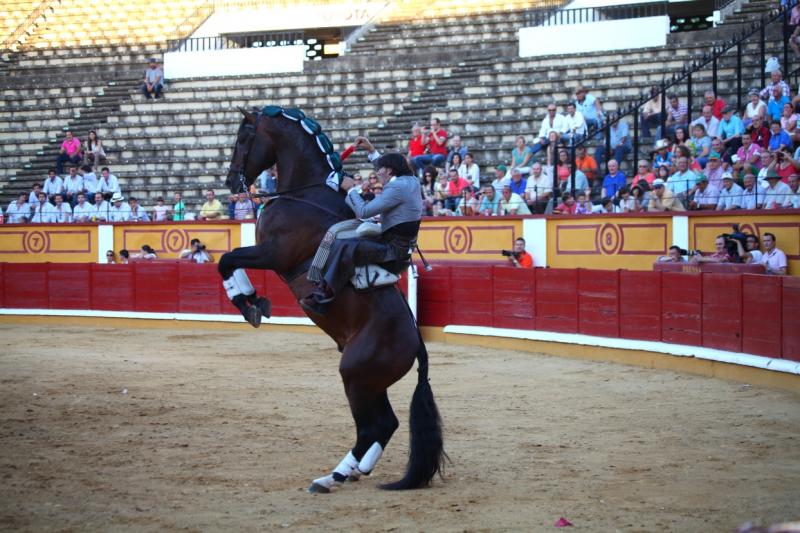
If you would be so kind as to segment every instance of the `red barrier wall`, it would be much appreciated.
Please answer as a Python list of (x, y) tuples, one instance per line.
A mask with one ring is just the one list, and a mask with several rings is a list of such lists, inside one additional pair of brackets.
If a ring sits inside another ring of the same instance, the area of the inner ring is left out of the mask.
[(451, 266), (436, 266), (432, 271), (426, 272), (422, 269), (418, 269), (419, 273), (418, 286), (418, 319), (420, 324), (442, 327), (452, 323), (450, 319), (451, 281)]
[(702, 276), (702, 345), (706, 347), (731, 351), (741, 351), (742, 347), (742, 276), (709, 273)]
[(62, 263), (58, 264), (51, 264), (48, 270), (48, 307), (52, 309), (89, 309), (91, 305), (91, 293), (88, 289), (91, 285), (91, 264), (85, 263)]
[(578, 303), (577, 292), (578, 270), (564, 269), (538, 269), (536, 273), (535, 302), (535, 323), (536, 329), (559, 332), (574, 333), (578, 332)]
[(578, 330), (580, 334), (614, 337), (620, 337), (619, 308), (619, 271), (606, 271), (578, 269)]
[(782, 357), (796, 361), (800, 361), (800, 278), (796, 277), (783, 277), (782, 306)]
[(782, 352), (781, 342), (783, 325), (781, 321), (783, 284), (781, 276), (743, 275), (742, 283), (742, 352), (772, 357), (780, 357)]
[(619, 274), (619, 292), (620, 336), (625, 338), (655, 341), (660, 341), (662, 334), (662, 289), (661, 272), (655, 272), (622, 270)]
[(661, 277), (662, 309), (662, 330), (661, 341), (680, 344), (701, 345), (702, 341), (702, 276), (697, 274), (670, 272), (663, 272)]
[(535, 292), (536, 270), (494, 266), (492, 272), (491, 294), (493, 327), (517, 329), (533, 329), (535, 322)]
[(3, 274), (4, 297), (6, 305), (17, 308), (49, 309), (48, 294), (48, 276), (49, 264), (14, 264), (6, 263)]

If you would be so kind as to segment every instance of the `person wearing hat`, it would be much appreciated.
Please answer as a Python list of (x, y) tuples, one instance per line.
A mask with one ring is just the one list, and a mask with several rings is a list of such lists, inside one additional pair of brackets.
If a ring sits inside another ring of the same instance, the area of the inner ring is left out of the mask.
[(774, 168), (768, 168), (765, 178), (769, 185), (765, 190), (765, 197), (763, 205), (764, 209), (773, 209), (782, 208), (787, 198), (793, 193), (788, 185), (782, 181), (780, 176)]
[(657, 178), (653, 182), (653, 190), (649, 197), (648, 206), (648, 211), (654, 212), (675, 211), (686, 211), (680, 200), (674, 195), (672, 191), (666, 188), (664, 180)]
[(719, 128), (719, 137), (724, 145), (731, 153), (735, 153), (741, 145), (741, 136), (744, 132), (744, 125), (732, 106), (728, 106), (724, 108)]
[(670, 150), (670, 143), (668, 139), (659, 139), (655, 144), (653, 153), (655, 154), (653, 160), (653, 168), (656, 169), (663, 166), (669, 168), (672, 166), (672, 153)]
[(358, 265), (381, 264), (396, 271), (404, 267), (409, 260), (418, 235), (423, 209), (420, 181), (415, 175), (404, 156), (398, 153), (379, 154), (367, 137), (356, 137), (355, 146), (367, 150), (369, 159), (377, 170), (378, 177), (384, 191), (368, 202), (359, 193), (352, 178), (345, 177), (339, 187), (346, 192), (345, 202), (359, 219), (366, 219), (379, 215), (381, 220), (381, 233), (379, 238), (374, 240), (357, 239), (336, 239), (331, 243), (327, 261), (320, 268), (319, 277), (314, 292), (300, 300), (300, 304), (306, 311), (323, 316), (327, 314), (327, 307), (350, 280)]
[(740, 209), (743, 196), (743, 190), (739, 185), (734, 182), (733, 176), (729, 171), (722, 174), (722, 189), (720, 190), (719, 199), (716, 208), (717, 211)]
[(158, 65), (156, 58), (150, 58), (149, 63), (149, 68), (145, 71), (143, 81), (141, 88), (142, 93), (146, 99), (156, 98), (160, 98), (163, 88), (163, 80), (164, 74), (162, 69)]
[(695, 210), (715, 210), (719, 200), (719, 189), (710, 183), (707, 176), (700, 174), (696, 180), (696, 186), (693, 199), (690, 203), (690, 209)]
[(718, 152), (712, 151), (709, 155), (706, 167), (703, 171), (703, 173), (707, 178), (710, 185), (711, 185), (719, 191), (722, 185), (722, 176), (724, 172), (722, 165), (721, 156)]
[(112, 205), (108, 210), (107, 220), (110, 222), (126, 222), (131, 220), (132, 211), (130, 205), (126, 202), (124, 202), (124, 196), (119, 192), (115, 192), (110, 201)]
[(495, 174), (495, 178), (492, 182), (492, 186), (499, 195), (502, 190), (503, 186), (510, 183), (510, 176), (508, 176), (507, 167), (502, 164), (496, 167)]

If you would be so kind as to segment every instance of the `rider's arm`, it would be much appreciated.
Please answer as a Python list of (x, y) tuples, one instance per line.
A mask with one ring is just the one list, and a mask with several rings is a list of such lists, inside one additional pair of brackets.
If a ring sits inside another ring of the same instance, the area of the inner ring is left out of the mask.
[(363, 219), (369, 218), (385, 212), (403, 202), (403, 191), (401, 187), (388, 185), (384, 187), (383, 193), (377, 196), (372, 200), (368, 202), (364, 200), (362, 196), (358, 194), (355, 187), (350, 190), (346, 198), (347, 205), (351, 207), (355, 214), (356, 218)]

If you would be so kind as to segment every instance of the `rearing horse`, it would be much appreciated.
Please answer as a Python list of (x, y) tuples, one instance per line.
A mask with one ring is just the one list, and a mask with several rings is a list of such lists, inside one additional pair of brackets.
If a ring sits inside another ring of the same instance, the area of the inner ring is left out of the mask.
[[(355, 216), (344, 202), (344, 194), (325, 183), (338, 176), (342, 163), (328, 138), (321, 132), (318, 124), (298, 110), (267, 106), (261, 110), (241, 111), (243, 115), (226, 184), (234, 194), (246, 190), (263, 170), (277, 164), (279, 176), (277, 195), (268, 202), (258, 220), (255, 246), (238, 248), (222, 256), (218, 268), (228, 295), (250, 323), (257, 327), (262, 314), (269, 315), (269, 301), (256, 295), (243, 268), (273, 270), (286, 282), (298, 300), (311, 292), (312, 287), (305, 274), (323, 236), (332, 224)], [(310, 315), (311, 319), (336, 342), (342, 354), (339, 369), (356, 427), (356, 444), (329, 475), (315, 479), (309, 488), (309, 492), (328, 492), (337, 485), (371, 472), (399, 425), (388, 398), (387, 389), (406, 374), (418, 359), (418, 380), (410, 406), (410, 451), (406, 473), (401, 480), (381, 486), (392, 490), (412, 489), (428, 485), (436, 474), (441, 472), (445, 458), (440, 418), (428, 380), (428, 353), (407, 304), (397, 286), (382, 287), (368, 292), (358, 292), (349, 285), (337, 295), (326, 316)]]

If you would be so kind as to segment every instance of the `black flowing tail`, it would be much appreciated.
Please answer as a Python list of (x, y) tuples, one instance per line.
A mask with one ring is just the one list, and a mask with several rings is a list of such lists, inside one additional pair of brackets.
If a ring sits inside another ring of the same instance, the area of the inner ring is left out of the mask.
[(443, 473), (445, 461), (449, 459), (444, 451), (441, 420), (428, 379), (428, 353), (420, 334), (420, 346), (417, 354), (418, 364), (418, 382), (413, 395), (410, 408), (410, 444), (409, 459), (405, 475), (401, 480), (380, 486), (383, 490), (403, 490), (414, 489), (428, 486), (435, 475)]

